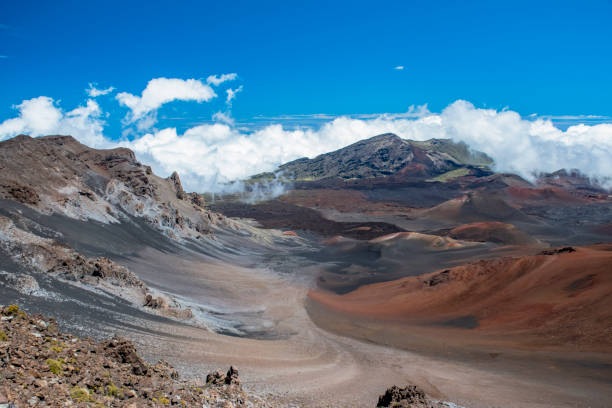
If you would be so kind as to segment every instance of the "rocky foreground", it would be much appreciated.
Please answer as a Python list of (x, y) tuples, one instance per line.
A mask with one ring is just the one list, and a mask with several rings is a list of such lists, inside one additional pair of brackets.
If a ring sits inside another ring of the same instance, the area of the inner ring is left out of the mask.
[[(231, 366), (226, 373), (219, 371), (208, 374), (204, 383), (181, 380), (177, 371), (164, 360), (153, 365), (146, 362), (139, 356), (133, 344), (129, 340), (116, 336), (110, 340), (98, 343), (93, 340), (60, 333), (56, 321), (38, 314), (30, 315), (20, 310), (17, 304), (0, 308), (0, 408), (39, 407), (121, 407), (130, 408), (171, 406), (212, 408), (255, 407), (287, 407), (286, 403), (279, 402), (273, 397), (266, 399), (245, 392), (241, 386), (238, 370)], [(403, 388), (393, 386), (380, 396), (377, 407), (442, 408), (450, 405), (429, 400), (418, 387), (410, 386)]]
[(100, 343), (59, 333), (57, 323), (40, 315), (29, 315), (13, 305), (2, 308), (0, 327), (0, 407), (63, 407), (67, 406), (88, 407), (127, 407), (131, 408), (169, 406), (196, 407), (271, 407), (278, 406), (243, 392), (236, 368), (231, 367), (227, 373), (217, 372), (208, 375), (206, 384), (181, 381), (177, 372), (167, 362), (161, 361), (154, 365), (148, 364), (138, 355), (134, 346), (130, 341), (119, 337)]

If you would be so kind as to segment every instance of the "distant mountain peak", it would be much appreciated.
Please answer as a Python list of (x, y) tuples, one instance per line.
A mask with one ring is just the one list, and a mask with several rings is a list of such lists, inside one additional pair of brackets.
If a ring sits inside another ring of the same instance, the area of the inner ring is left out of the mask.
[(296, 180), (314, 180), (328, 178), (340, 178), (344, 179), (361, 178), (384, 177), (398, 173), (426, 177), (439, 175), (465, 166), (487, 166), (492, 163), (491, 159), (482, 153), (470, 151), (466, 144), (455, 143), (447, 139), (432, 139), (425, 141), (415, 141), (404, 139), (392, 133), (385, 133), (366, 139), (357, 142), (338, 150), (320, 155), (312, 159), (304, 158), (298, 159), (280, 166), (276, 173), (282, 173), (283, 177)]

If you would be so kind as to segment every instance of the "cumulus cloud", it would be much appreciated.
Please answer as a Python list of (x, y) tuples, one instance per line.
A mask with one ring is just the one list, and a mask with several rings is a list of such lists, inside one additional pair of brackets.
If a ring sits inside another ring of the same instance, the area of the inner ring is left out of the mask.
[(279, 125), (271, 125), (251, 132), (238, 129), (226, 123), (207, 124), (194, 127), (179, 135), (175, 128), (167, 128), (155, 133), (150, 133), (130, 143), (129, 146), (146, 162), (151, 163), (156, 170), (163, 174), (168, 174), (177, 169), (188, 188), (209, 190), (220, 186), (216, 183), (245, 178), (256, 173), (274, 170), (279, 164), (305, 156), (312, 157), (347, 145), (367, 137), (386, 132), (404, 133), (401, 122), (383, 117), (369, 120), (352, 119), (343, 116), (325, 124), (318, 129), (286, 129)]
[(495, 167), (498, 171), (515, 173), (534, 181), (534, 175), (543, 172), (552, 172), (563, 168), (578, 169), (586, 175), (602, 180), (612, 176), (612, 125), (604, 124), (591, 126), (581, 125), (573, 126), (564, 131), (557, 129), (549, 119), (525, 120), (517, 112), (475, 108), (470, 102), (457, 101), (438, 114), (430, 113), (425, 107), (405, 115), (379, 115), (366, 119), (339, 117), (316, 128), (287, 129), (277, 123), (252, 131), (238, 129), (218, 115), (219, 123), (196, 126), (179, 135), (173, 127), (148, 134), (129, 144), (143, 160), (152, 164), (163, 175), (177, 169), (183, 176), (187, 188), (198, 190), (214, 190), (220, 188), (220, 182), (244, 178), (254, 174), (276, 169), (278, 165), (302, 157), (311, 157), (343, 147), (368, 137), (387, 132), (392, 132), (406, 139), (423, 140), (434, 138), (448, 138), (466, 143), (474, 149), (485, 152), (495, 160)]
[(403, 66), (399, 65), (401, 66), (395, 66), (394, 69), (397, 70), (403, 70), (404, 68), (404, 66)]
[[(318, 126), (287, 127), (277, 123), (254, 129), (241, 128), (235, 124), (229, 113), (218, 112), (213, 117), (214, 123), (195, 126), (179, 134), (175, 128), (167, 128), (156, 131), (138, 131), (132, 141), (106, 139), (103, 134), (105, 122), (99, 105), (91, 99), (76, 109), (65, 111), (51, 98), (43, 96), (24, 101), (15, 107), (17, 115), (0, 123), (0, 140), (23, 133), (35, 136), (54, 134), (70, 134), (85, 144), (95, 147), (125, 146), (133, 149), (141, 161), (151, 165), (159, 175), (166, 176), (176, 169), (180, 173), (186, 189), (194, 191), (218, 191), (227, 189), (226, 182), (245, 178), (258, 173), (275, 170), (280, 164), (302, 157), (313, 157), (378, 134), (392, 132), (405, 139), (424, 140), (435, 138), (447, 138), (468, 144), (471, 148), (484, 152), (494, 159), (496, 171), (516, 173), (530, 180), (543, 171), (549, 173), (561, 169), (576, 169), (610, 187), (612, 176), (612, 124), (574, 125), (564, 130), (558, 129), (549, 118), (522, 118), (518, 113), (508, 110), (480, 109), (465, 101), (457, 101), (438, 113), (431, 113), (426, 106), (414, 108), (403, 114), (360, 115), (356, 117), (344, 116), (328, 119)], [(241, 184), (235, 183), (231, 188), (239, 188)]]
[(523, 119), (518, 113), (507, 110), (501, 112), (490, 109), (477, 109), (471, 103), (464, 101), (457, 101), (445, 109), (438, 118), (445, 137), (464, 142), (472, 148), (486, 153), (495, 160), (495, 168), (499, 171), (516, 173), (531, 181), (539, 173), (553, 172), (560, 169), (577, 169), (586, 175), (604, 182), (612, 177), (612, 124), (601, 124), (589, 126), (583, 124), (571, 126), (564, 131), (556, 127), (550, 120), (538, 119), (532, 121)]
[(32, 136), (40, 136), (53, 134), (72, 135), (79, 139), (82, 143), (99, 147), (106, 146), (108, 142), (103, 135), (104, 122), (101, 118), (102, 114), (100, 107), (94, 100), (88, 99), (85, 105), (67, 112), (59, 108), (53, 99), (45, 96), (40, 96), (23, 102), (14, 108), (19, 112), (17, 116), (6, 120), (0, 123), (0, 140), (13, 137), (19, 134), (26, 134)]
[(232, 81), (236, 79), (238, 74), (234, 73), (229, 73), (227, 74), (223, 74), (219, 76), (215, 75), (210, 75), (207, 79), (207, 83), (216, 86), (218, 86), (224, 82), (228, 81)]
[(226, 90), (227, 95), (226, 99), (226, 103), (229, 104), (231, 104), (232, 100), (235, 98), (236, 94), (242, 91), (243, 87), (244, 86), (239, 86), (239, 87), (235, 89), (231, 89), (231, 88)]
[(191, 79), (186, 80), (173, 78), (162, 78), (151, 79), (139, 97), (127, 92), (117, 93), (116, 98), (120, 105), (125, 106), (130, 109), (130, 113), (126, 118), (126, 123), (131, 123), (145, 118), (150, 121), (152, 116), (162, 105), (177, 100), (203, 102), (208, 101), (217, 96), (209, 85), (203, 83), (199, 80)]
[(102, 96), (110, 93), (114, 91), (116, 89), (112, 86), (104, 89), (100, 89), (96, 88), (97, 84), (89, 83), (89, 87), (85, 90), (89, 96), (93, 98), (100, 96)]

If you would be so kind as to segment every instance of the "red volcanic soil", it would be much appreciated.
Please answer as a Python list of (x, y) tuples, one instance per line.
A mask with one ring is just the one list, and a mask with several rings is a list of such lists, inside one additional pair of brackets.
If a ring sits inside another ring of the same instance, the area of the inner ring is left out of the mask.
[(459, 226), (449, 231), (448, 235), (455, 239), (482, 242), (490, 242), (508, 245), (526, 245), (537, 244), (538, 241), (530, 237), (512, 225), (500, 222), (478, 222)]
[(383, 243), (392, 244), (400, 240), (409, 240), (420, 243), (424, 249), (444, 249), (461, 248), (465, 246), (465, 243), (459, 242), (452, 238), (426, 234), (415, 232), (397, 232), (372, 239), (368, 242), (379, 244)]
[(575, 252), (564, 252), (515, 258), (506, 257), (480, 261), (424, 275), (368, 285), (343, 295), (339, 295), (314, 290), (309, 293), (310, 300), (332, 311), (352, 316), (356, 319), (363, 318), (416, 327), (456, 328), (473, 336), (492, 336), (500, 338), (511, 334), (516, 346), (559, 347), (583, 350), (612, 351), (612, 244), (602, 244), (597, 246), (575, 248)]
[(585, 201), (558, 187), (528, 188), (517, 186), (511, 186), (506, 188), (506, 191), (512, 200), (522, 204), (535, 202), (564, 203), (568, 204), (579, 203)]
[(448, 221), (446, 222), (460, 223), (486, 221), (502, 221), (506, 222), (510, 220), (526, 220), (526, 216), (518, 210), (507, 203), (500, 195), (482, 191), (480, 192), (471, 192), (461, 197), (455, 198), (438, 205), (427, 210), (422, 214), (427, 218)]

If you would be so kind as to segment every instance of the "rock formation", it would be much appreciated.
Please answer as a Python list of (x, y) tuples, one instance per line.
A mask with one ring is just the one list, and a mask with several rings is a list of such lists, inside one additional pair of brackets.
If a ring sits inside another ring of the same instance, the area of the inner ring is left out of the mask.
[(379, 397), (377, 407), (404, 408), (438, 408), (447, 407), (448, 405), (435, 402), (426, 397), (425, 392), (418, 387), (417, 386), (409, 385), (403, 388), (394, 385), (391, 388), (387, 389), (385, 393)]
[(166, 179), (156, 176), (150, 167), (138, 162), (133, 152), (125, 148), (98, 150), (83, 145), (70, 136), (50, 136), (35, 138), (22, 135), (0, 143), (0, 198), (17, 201), (46, 214), (57, 213), (81, 220), (94, 220), (106, 223), (122, 222), (130, 217), (142, 218), (151, 225), (173, 238), (194, 238), (211, 232), (211, 224), (223, 222), (224, 218), (207, 210), (201, 195), (194, 193), (186, 193), (176, 172)]
[[(78, 281), (92, 287), (102, 288), (108, 292), (117, 294), (135, 303), (140, 304), (162, 315), (182, 319), (187, 319), (193, 316), (191, 310), (181, 308), (177, 303), (171, 300), (167, 301), (161, 297), (153, 298), (149, 289), (133, 272), (105, 257), (92, 258), (84, 256), (68, 246), (49, 238), (44, 238), (18, 228), (8, 217), (0, 216), (0, 250), (9, 255), (14, 262), (28, 270), (33, 270), (66, 281)], [(29, 294), (37, 289), (36, 281), (30, 276), (26, 275), (16, 276), (10, 278), (21, 292)]]
[(237, 370), (232, 366), (222, 381), (209, 381), (205, 384), (181, 380), (176, 370), (165, 361), (150, 365), (141, 358), (132, 342), (116, 336), (110, 340), (98, 343), (90, 339), (83, 339), (59, 332), (57, 323), (40, 315), (28, 315), (14, 305), (0, 308), (0, 403), (15, 407), (43, 406), (52, 407), (76, 406), (81, 407), (97, 406), (133, 408), (161, 406), (198, 407), (271, 407), (275, 405), (253, 395), (249, 395), (241, 388)]

